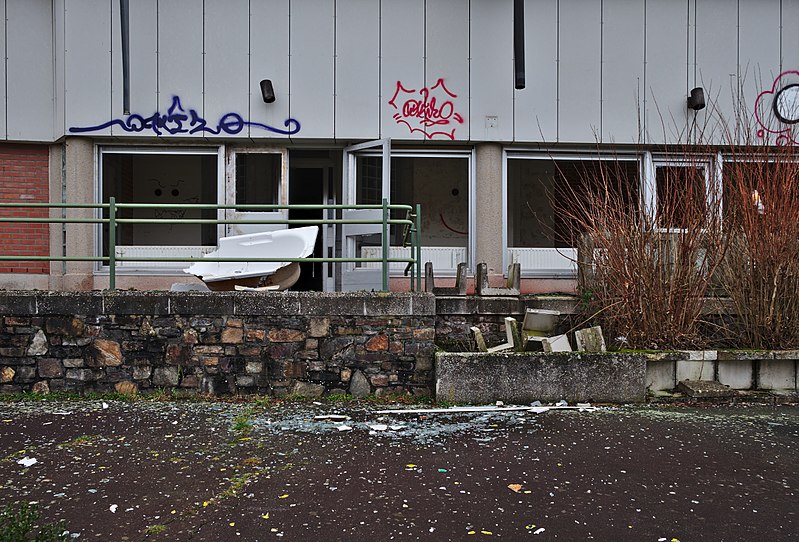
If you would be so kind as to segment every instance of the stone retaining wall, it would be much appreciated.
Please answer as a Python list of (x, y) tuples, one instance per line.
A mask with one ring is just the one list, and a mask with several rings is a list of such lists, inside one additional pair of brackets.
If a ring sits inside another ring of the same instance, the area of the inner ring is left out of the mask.
[(357, 394), (399, 392), (431, 393), (435, 331), (435, 300), (430, 294), (398, 294), (242, 293), (156, 292), (0, 293), (0, 393), (39, 390), (60, 390), (77, 392), (169, 388), (216, 393), (268, 393), (279, 396), (295, 392), (311, 395), (349, 391)]

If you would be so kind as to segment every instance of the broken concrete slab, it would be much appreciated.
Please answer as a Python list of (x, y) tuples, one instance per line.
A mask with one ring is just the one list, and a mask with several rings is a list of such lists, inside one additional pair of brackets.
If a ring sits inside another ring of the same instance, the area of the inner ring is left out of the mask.
[(577, 350), (587, 352), (606, 352), (606, 346), (601, 326), (592, 327), (576, 331), (575, 336), (577, 344)]
[(550, 337), (544, 337), (542, 340), (543, 351), (548, 353), (559, 352), (571, 352), (572, 350), (569, 340), (566, 334), (563, 334)]
[(678, 383), (677, 390), (692, 398), (714, 398), (733, 397), (737, 395), (736, 391), (728, 386), (717, 381), (705, 380), (683, 380)]

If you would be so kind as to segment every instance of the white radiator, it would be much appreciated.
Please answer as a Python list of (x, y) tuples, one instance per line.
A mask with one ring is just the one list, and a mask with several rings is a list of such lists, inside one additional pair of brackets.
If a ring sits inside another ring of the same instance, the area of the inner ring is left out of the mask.
[[(132, 258), (141, 257), (162, 257), (185, 258), (200, 258), (205, 254), (216, 249), (216, 246), (126, 246), (116, 246), (116, 257)], [(186, 261), (177, 262), (117, 261), (117, 267), (138, 268), (181, 269), (188, 267), (191, 263)]]
[[(423, 247), (421, 248), (422, 264), (429, 261), (433, 263), (433, 267), (436, 274), (449, 272), (456, 273), (458, 263), (467, 262), (467, 247)], [(411, 258), (411, 247), (400, 247), (390, 246), (389, 251), (389, 258)], [(381, 246), (367, 246), (361, 248), (361, 257), (368, 258), (381, 258)], [(396, 262), (388, 264), (391, 273), (401, 274), (405, 270), (407, 263)], [(364, 263), (363, 268), (380, 268), (380, 263)]]
[(522, 275), (576, 275), (577, 249), (571, 248), (508, 248), (508, 258), (511, 263), (520, 263)]

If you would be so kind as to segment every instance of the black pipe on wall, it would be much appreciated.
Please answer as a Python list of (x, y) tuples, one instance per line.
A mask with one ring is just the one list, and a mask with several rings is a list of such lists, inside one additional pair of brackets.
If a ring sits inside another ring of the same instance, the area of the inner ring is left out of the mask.
[(120, 0), (121, 43), (123, 80), (123, 114), (130, 115), (130, 84), (129, 61), (129, 0)]
[(524, 89), (526, 81), (525, 72), (525, 49), (524, 26), (524, 0), (514, 0), (513, 31), (514, 53), (514, 70), (515, 88), (518, 90)]

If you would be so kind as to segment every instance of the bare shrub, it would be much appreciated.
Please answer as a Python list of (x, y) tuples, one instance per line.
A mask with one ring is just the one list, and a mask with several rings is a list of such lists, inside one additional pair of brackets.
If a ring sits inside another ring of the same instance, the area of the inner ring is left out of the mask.
[(725, 162), (723, 177), (725, 201), (725, 233), (730, 237), (730, 247), (718, 274), (719, 283), (728, 296), (735, 318), (730, 320), (732, 336), (739, 347), (780, 349), (799, 347), (799, 164), (796, 150), (789, 146), (749, 145), (731, 149)]
[(721, 229), (721, 202), (718, 193), (706, 188), (704, 165), (691, 158), (697, 153), (678, 152), (675, 156), (675, 167), (660, 167), (657, 172), (657, 199), (649, 202), (640, 197), (638, 176), (629, 177), (629, 169), (620, 168), (615, 161), (599, 162), (599, 169), (585, 170), (579, 183), (561, 183), (561, 192), (556, 199), (559, 212), (570, 220), (573, 246), (579, 246), (579, 289), (587, 305), (587, 312), (593, 321), (602, 325), (612, 343), (616, 340), (618, 346), (641, 349), (701, 347), (703, 341), (701, 331), (703, 302), (711, 284), (711, 278), (725, 249)]

